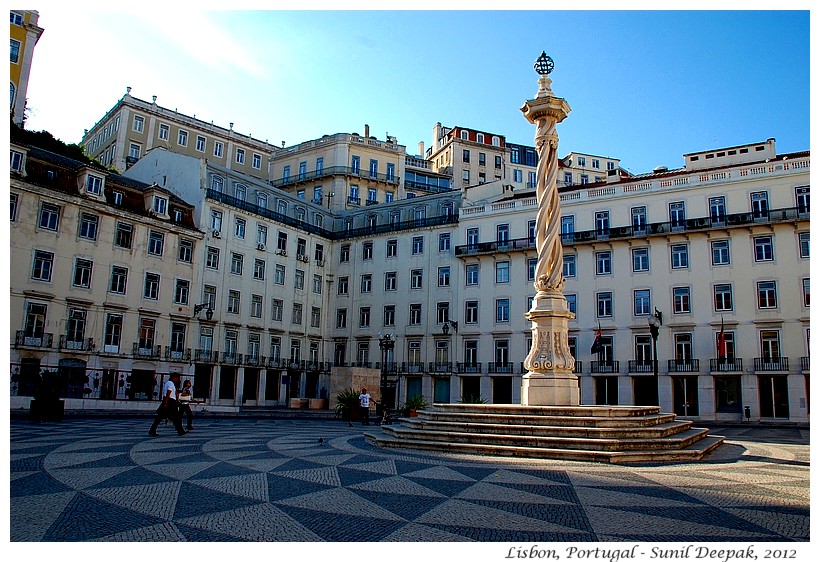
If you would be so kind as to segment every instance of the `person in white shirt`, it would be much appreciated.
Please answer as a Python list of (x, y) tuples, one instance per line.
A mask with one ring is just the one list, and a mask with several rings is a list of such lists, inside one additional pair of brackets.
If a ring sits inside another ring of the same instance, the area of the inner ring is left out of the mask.
[(370, 401), (371, 397), (366, 388), (363, 388), (361, 393), (359, 397), (361, 409), (362, 419), (362, 425), (369, 425), (369, 417)]
[(180, 418), (187, 415), (187, 431), (191, 431), (194, 429), (192, 424), (193, 414), (190, 403), (194, 401), (193, 396), (193, 388), (190, 380), (184, 380), (182, 389), (179, 393), (178, 401), (180, 408), (180, 412), (179, 414)]
[(149, 431), (149, 435), (153, 437), (158, 436), (157, 429), (162, 420), (167, 418), (172, 421), (177, 432), (181, 436), (187, 434), (182, 427), (180, 411), (177, 399), (177, 388), (180, 378), (179, 373), (172, 373), (164, 385), (163, 390), (163, 398), (161, 403), (157, 410), (155, 418)]

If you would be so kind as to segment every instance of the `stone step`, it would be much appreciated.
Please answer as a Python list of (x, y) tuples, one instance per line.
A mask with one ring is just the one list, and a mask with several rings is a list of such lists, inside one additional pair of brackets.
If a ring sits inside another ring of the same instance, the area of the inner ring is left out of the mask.
[(586, 411), (572, 413), (568, 411), (557, 415), (551, 408), (550, 413), (534, 414), (520, 413), (498, 413), (478, 411), (451, 411), (447, 409), (439, 410), (437, 406), (434, 410), (420, 410), (417, 414), (418, 419), (434, 421), (510, 425), (554, 426), (595, 427), (645, 427), (659, 425), (671, 422), (676, 418), (675, 414), (662, 414), (654, 412), (636, 416), (615, 416), (611, 418), (597, 415), (585, 415)]
[(613, 427), (565, 425), (526, 424), (520, 419), (515, 423), (488, 423), (458, 419), (454, 421), (440, 421), (438, 417), (433, 419), (419, 418), (401, 418), (402, 426), (415, 430), (428, 431), (475, 433), (556, 437), (575, 437), (600, 439), (654, 438), (665, 437), (689, 429), (694, 423), (688, 420), (674, 420), (674, 416), (670, 415), (667, 422), (650, 425), (634, 425)]
[(474, 445), (492, 445), (537, 448), (612, 451), (636, 451), (682, 449), (705, 437), (709, 433), (707, 428), (686, 428), (671, 435), (659, 437), (617, 438), (596, 438), (549, 436), (535, 436), (507, 434), (467, 432), (419, 430), (397, 426), (383, 426), (383, 433), (399, 439), (433, 441), (452, 443), (462, 443)]
[(420, 439), (400, 439), (384, 433), (380, 435), (364, 434), (367, 440), (383, 447), (424, 450), (453, 453), (513, 457), (532, 459), (549, 459), (583, 461), (608, 462), (613, 464), (626, 463), (683, 462), (700, 460), (722, 443), (725, 437), (708, 435), (685, 447), (678, 449), (627, 451), (610, 451), (575, 449), (565, 449), (503, 445), (496, 445), (435, 441)]
[(470, 404), (448, 403), (434, 403), (427, 411), (431, 411), (454, 413), (471, 413), (525, 416), (572, 416), (609, 418), (628, 417), (637, 417), (657, 414), (661, 411), (658, 406), (599, 406), (595, 405), (579, 406), (529, 406), (513, 404)]

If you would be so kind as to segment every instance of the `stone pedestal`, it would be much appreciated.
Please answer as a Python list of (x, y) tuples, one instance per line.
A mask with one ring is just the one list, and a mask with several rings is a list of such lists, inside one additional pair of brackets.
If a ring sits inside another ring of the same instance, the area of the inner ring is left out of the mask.
[(524, 316), (532, 322), (533, 345), (523, 365), (529, 370), (522, 378), (522, 405), (539, 406), (577, 406), (581, 403), (578, 379), (574, 372), (575, 361), (569, 349), (568, 336), (568, 321), (575, 316), (567, 307), (566, 299), (561, 292), (557, 291), (539, 291), (533, 301), (532, 309)]

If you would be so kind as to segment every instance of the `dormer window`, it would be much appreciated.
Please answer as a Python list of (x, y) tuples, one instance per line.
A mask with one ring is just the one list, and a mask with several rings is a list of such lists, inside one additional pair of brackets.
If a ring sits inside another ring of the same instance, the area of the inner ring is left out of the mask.
[(156, 214), (161, 215), (167, 215), (167, 207), (168, 201), (165, 197), (154, 196), (153, 203), (153, 210)]
[(114, 205), (118, 206), (122, 206), (123, 202), (123, 193), (118, 191), (114, 191), (112, 194), (113, 201)]
[(99, 196), (102, 192), (102, 188), (103, 180), (101, 177), (89, 174), (86, 178), (85, 189), (87, 193), (92, 195)]
[(469, 132), (465, 130), (463, 130), (459, 133), (461, 133), (461, 139), (464, 140), (469, 140)]

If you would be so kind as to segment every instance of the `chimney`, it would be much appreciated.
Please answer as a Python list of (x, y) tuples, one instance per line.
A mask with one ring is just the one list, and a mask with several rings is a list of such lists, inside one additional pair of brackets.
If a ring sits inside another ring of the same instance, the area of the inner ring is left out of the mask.
[(370, 134), (370, 128), (368, 124), (365, 124), (364, 127), (364, 136), (365, 138), (369, 138)]
[(418, 154), (423, 158), (424, 158), (425, 152), (425, 143), (421, 140), (418, 144)]

